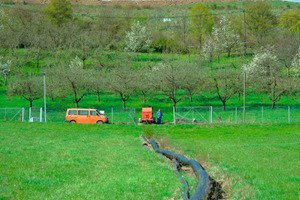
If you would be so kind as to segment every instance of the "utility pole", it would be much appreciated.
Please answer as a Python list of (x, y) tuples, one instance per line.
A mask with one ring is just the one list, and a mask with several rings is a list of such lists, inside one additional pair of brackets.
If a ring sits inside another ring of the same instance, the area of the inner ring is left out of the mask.
[(246, 30), (245, 15), (245, 9), (243, 9), (243, 19), (244, 33), (244, 54), (246, 57), (246, 47), (247, 49), (246, 42)]
[(243, 123), (246, 123), (246, 72), (244, 72), (244, 95), (243, 110)]
[(47, 114), (46, 109), (46, 79), (45, 72), (43, 72), (43, 76), (44, 86), (44, 114), (45, 122), (47, 122), (47, 117), (46, 114), (47, 116), (46, 112)]

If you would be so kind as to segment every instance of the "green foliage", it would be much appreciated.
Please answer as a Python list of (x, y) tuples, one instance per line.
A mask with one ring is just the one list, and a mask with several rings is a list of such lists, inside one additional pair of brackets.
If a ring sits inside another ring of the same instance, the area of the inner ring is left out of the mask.
[(254, 43), (257, 45), (262, 45), (264, 41), (263, 42), (264, 38), (273, 31), (272, 28), (276, 25), (277, 21), (275, 14), (272, 12), (272, 8), (270, 3), (266, 2), (252, 2), (247, 4), (245, 11), (247, 31), (248, 32), (252, 35)]
[(152, 47), (154, 50), (154, 52), (167, 53), (187, 53), (187, 49), (183, 47), (183, 46), (179, 44), (179, 42), (171, 37), (163, 35), (160, 34), (153, 42)]
[(55, 23), (55, 24), (60, 25), (67, 22), (71, 19), (72, 19), (72, 8), (71, 1), (69, 0), (53, 0), (49, 1), (51, 2), (45, 9), (45, 11), (49, 19)]
[(154, 132), (154, 127), (151, 125), (145, 125), (143, 126), (142, 127), (143, 134), (146, 138), (150, 138), (149, 139), (153, 137), (155, 133)]
[(289, 29), (291, 32), (295, 34), (300, 32), (300, 8), (290, 11), (284, 12), (281, 17), (280, 20), (279, 26)]
[(214, 24), (214, 18), (213, 18), (211, 10), (204, 4), (200, 3), (197, 3), (191, 10), (191, 28), (194, 34), (199, 38), (200, 44), (201, 45), (202, 45), (203, 35), (206, 34), (210, 34), (212, 30), (212, 28)]

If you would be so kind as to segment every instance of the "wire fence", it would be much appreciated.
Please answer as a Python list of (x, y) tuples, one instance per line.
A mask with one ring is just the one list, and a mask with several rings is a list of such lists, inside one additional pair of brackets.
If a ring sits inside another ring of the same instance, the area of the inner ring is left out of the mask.
[[(209, 107), (189, 107), (177, 108), (174, 117), (175, 124), (176, 123), (228, 123), (233, 124), (244, 123), (244, 114), (243, 107), (230, 107), (223, 111), (222, 107), (211, 106)], [(291, 123), (300, 122), (300, 106), (276, 106), (273, 110), (271, 106), (262, 106), (260, 107), (246, 107), (245, 122), (254, 124), (263, 123), (273, 124), (274, 123)]]
[[(173, 112), (169, 109), (164, 111), (163, 123), (188, 124), (217, 123), (230, 124), (237, 124), (244, 123), (244, 118), (243, 107), (229, 107), (224, 110), (218, 106), (201, 106), (197, 107), (177, 107)], [(273, 109), (269, 106), (263, 106), (257, 107), (246, 107), (246, 116), (245, 123), (258, 124), (293, 123), (300, 122), (300, 106), (277, 106)], [(45, 122), (44, 109), (39, 107), (40, 108), (0, 108), (0, 121), (38, 122)], [(123, 108), (114, 108), (110, 107), (108, 108), (96, 108), (107, 116), (110, 124), (137, 124), (138, 120), (141, 116), (141, 109), (132, 108), (128, 108), (124, 112)], [(51, 123), (56, 122), (65, 122), (67, 108), (47, 108), (47, 122)]]

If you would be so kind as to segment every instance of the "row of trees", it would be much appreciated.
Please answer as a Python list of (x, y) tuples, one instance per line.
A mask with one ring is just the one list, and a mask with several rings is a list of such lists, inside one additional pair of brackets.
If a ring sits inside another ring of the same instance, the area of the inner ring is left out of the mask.
[(85, 18), (73, 17), (71, 3), (67, 0), (53, 0), (43, 11), (33, 10), (23, 5), (16, 5), (9, 9), (0, 10), (0, 48), (11, 53), (10, 58), (17, 66), (20, 59), (15, 51), (20, 48), (26, 48), (33, 56), (32, 60), (36, 60), (36, 67), (40, 67), (41, 51), (49, 51), (49, 58), (62, 49), (70, 51), (81, 59), (84, 65), (86, 60), (90, 58), (92, 51), (101, 50), (117, 50), (136, 52), (153, 51), (180, 53), (190, 53), (191, 47), (199, 47), (207, 51), (207, 47), (216, 46), (209, 50), (214, 55), (218, 55), (226, 52), (229, 57), (232, 52), (239, 52), (246, 39), (246, 45), (249, 47), (260, 47), (269, 44), (274, 44), (282, 37), (285, 32), (296, 34), (300, 32), (299, 19), (299, 9), (290, 10), (278, 17), (268, 2), (252, 2), (247, 4), (245, 8), (245, 31), (243, 24), (244, 20), (242, 12), (232, 13), (225, 16), (217, 14), (213, 15), (211, 10), (204, 4), (197, 4), (190, 10), (186, 10), (179, 12), (180, 16), (175, 17), (170, 21), (164, 22), (162, 17), (155, 19), (155, 22), (150, 20), (151, 16), (114, 18), (110, 12), (101, 13), (101, 18)]
[[(100, 102), (100, 96), (103, 92), (117, 94), (123, 103), (123, 109), (126, 110), (126, 102), (133, 96), (139, 96), (145, 103), (150, 96), (161, 94), (171, 101), (174, 107), (181, 99), (188, 98), (192, 103), (194, 94), (201, 95), (205, 91), (216, 95), (222, 103), (224, 111), (226, 108), (226, 103), (234, 96), (240, 96), (243, 92), (244, 79), (243, 78), (245, 72), (248, 78), (249, 89), (253, 89), (257, 93), (267, 95), (272, 103), (272, 108), (284, 95), (295, 96), (300, 93), (300, 49), (293, 59), (292, 62), (289, 75), (284, 72), (284, 67), (277, 56), (276, 56), (272, 47), (268, 47), (259, 50), (250, 62), (238, 68), (234, 66), (223, 66), (216, 68), (209, 69), (201, 66), (182, 61), (168, 61), (157, 64), (153, 66), (146, 66), (137, 69), (130, 67), (130, 63), (121, 63), (117, 66), (112, 68), (103, 68), (98, 70), (84, 69), (83, 64), (79, 58), (70, 61), (70, 63), (61, 63), (55, 68), (49, 68), (46, 73), (47, 75), (47, 94), (52, 98), (67, 98), (75, 103), (77, 108), (81, 100), (88, 94), (97, 94), (97, 101)], [(32, 75), (19, 75), (12, 80), (8, 91), (10, 95), (16, 95), (21, 96), (30, 102), (31, 107), (33, 101), (43, 96), (43, 91), (42, 76)]]

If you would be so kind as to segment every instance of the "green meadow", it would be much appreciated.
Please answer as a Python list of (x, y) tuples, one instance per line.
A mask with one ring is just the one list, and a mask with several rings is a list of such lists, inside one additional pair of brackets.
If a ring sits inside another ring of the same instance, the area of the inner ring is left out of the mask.
[[(169, 149), (200, 161), (212, 178), (221, 183), (227, 197), (231, 199), (299, 199), (298, 189), (300, 180), (299, 162), (300, 142), (299, 138), (300, 130), (299, 124), (287, 125), (283, 124), (270, 126), (252, 125), (198, 125), (135, 126), (131, 125), (89, 125), (54, 123), (49, 124), (31, 123), (8, 123), (0, 123), (0, 199), (7, 199), (167, 199), (181, 199), (183, 187), (172, 168), (172, 164), (166, 159), (159, 155), (142, 147), (139, 135), (145, 133), (154, 137), (159, 143), (162, 148)], [(196, 182), (192, 175), (185, 175), (191, 187), (195, 187)]]

